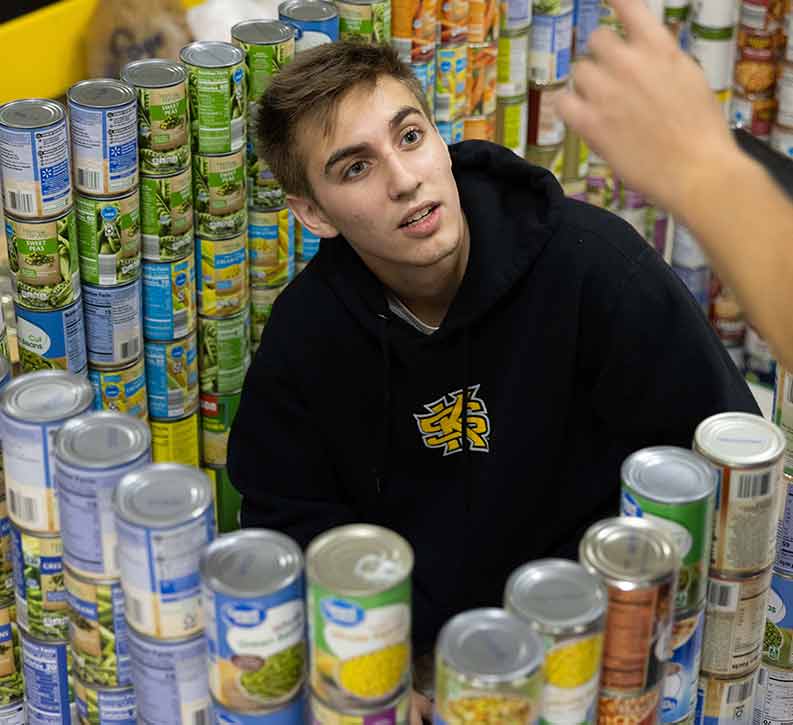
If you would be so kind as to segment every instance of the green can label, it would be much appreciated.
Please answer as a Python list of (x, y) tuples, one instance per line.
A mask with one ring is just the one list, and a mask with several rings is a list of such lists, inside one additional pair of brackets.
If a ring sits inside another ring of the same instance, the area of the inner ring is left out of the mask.
[(140, 276), (141, 253), (141, 239), (139, 195), (136, 189), (132, 194), (120, 199), (108, 200), (99, 200), (76, 195), (77, 224), (81, 275), (84, 282), (100, 286), (113, 286), (135, 280)]
[(211, 393), (202, 393), (200, 397), (201, 425), (203, 449), (203, 460), (208, 464), (218, 466), (226, 466), (228, 439), (232, 424), (239, 407), (241, 392), (223, 395)]
[(235, 392), (241, 389), (250, 359), (249, 349), (250, 345), (250, 315), (247, 309), (238, 315), (223, 319), (199, 317), (199, 382), (201, 392), (228, 393)]
[(257, 155), (255, 142), (249, 140), (247, 150), (247, 181), (248, 207), (253, 211), (268, 211), (286, 207), (286, 193), (271, 171), (264, 160)]
[(237, 234), (245, 230), (247, 223), (245, 180), (246, 168), (244, 150), (222, 157), (213, 157), (196, 155), (193, 160), (194, 172), (194, 183), (196, 234), (209, 238), (220, 238)]
[(30, 309), (43, 310), (56, 309), (70, 304), (80, 298), (80, 285), (78, 251), (78, 237), (74, 211), (69, 211), (66, 215), (56, 220), (39, 222), (7, 219), (5, 228), (8, 246), (8, 259), (18, 304)]
[(218, 532), (222, 534), (238, 530), (241, 524), (240, 519), (241, 497), (239, 493), (233, 486), (226, 467), (218, 467), (208, 466), (201, 469), (208, 475), (213, 491), (213, 498)]
[(246, 137), (247, 87), (245, 64), (241, 63), (230, 67), (220, 68), (203, 68), (187, 64), (189, 104), (191, 127), (191, 144), (193, 150), (200, 153), (219, 154), (226, 154), (244, 147)]
[(188, 137), (187, 92), (185, 82), (166, 88), (138, 88), (138, 110), (140, 165), (141, 172), (145, 174), (168, 174), (188, 168), (190, 161), (190, 149)]
[(175, 175), (164, 177), (141, 177), (141, 206), (143, 237), (143, 258), (153, 261), (174, 261), (182, 258), (193, 251), (193, 206), (191, 169), (189, 168)]
[(258, 101), (268, 87), (272, 78), (284, 66), (294, 58), (295, 52), (295, 39), (293, 37), (286, 41), (267, 45), (249, 44), (233, 38), (231, 42), (246, 54), (248, 91), (251, 101)]
[(270, 319), (273, 305), (278, 295), (282, 292), (286, 285), (273, 288), (251, 288), (251, 323), (252, 343), (258, 345), (265, 327)]
[(336, 3), (339, 13), (339, 30), (340, 40), (358, 42), (369, 44), (387, 44), (391, 42), (391, 0), (386, 0), (382, 2), (376, 2), (369, 4), (362, 4), (343, 2)]

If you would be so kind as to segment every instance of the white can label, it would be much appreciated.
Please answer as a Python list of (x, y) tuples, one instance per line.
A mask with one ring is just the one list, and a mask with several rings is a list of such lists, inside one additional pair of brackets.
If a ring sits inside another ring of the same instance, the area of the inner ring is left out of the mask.
[(715, 91), (720, 91), (730, 87), (733, 69), (734, 41), (731, 34), (727, 39), (715, 39), (705, 38), (692, 33), (691, 48), (691, 54), (701, 66), (711, 89)]
[(793, 67), (789, 66), (783, 66), (777, 85), (778, 113), (777, 118), (778, 123), (785, 126), (793, 126)]
[(564, 80), (569, 76), (570, 70), (572, 39), (573, 15), (572, 12), (562, 15), (534, 15), (531, 33), (531, 49), (529, 57), (529, 74), (532, 81), (538, 83), (552, 83)]
[(103, 288), (83, 285), (83, 294), (87, 348), (89, 362), (93, 365), (123, 365), (134, 361), (140, 355), (143, 346), (141, 282), (137, 279), (133, 284), (123, 287), (113, 287)]
[(753, 725), (786, 725), (793, 721), (793, 672), (780, 669), (771, 669), (761, 665), (759, 669), (756, 692), (754, 702), (754, 714)]

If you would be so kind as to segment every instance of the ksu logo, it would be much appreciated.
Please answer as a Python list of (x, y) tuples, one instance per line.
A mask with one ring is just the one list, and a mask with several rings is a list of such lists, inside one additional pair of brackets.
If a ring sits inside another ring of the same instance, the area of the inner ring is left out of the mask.
[[(425, 447), (432, 449), (442, 449), (444, 457), (463, 451), (462, 430), (462, 389), (443, 396), (423, 407), (429, 412), (414, 415), (420, 433)], [(467, 398), (467, 427), (466, 436), (470, 450), (485, 453), (489, 452), (490, 420), (485, 401), (478, 395), (480, 384), (469, 386)]]

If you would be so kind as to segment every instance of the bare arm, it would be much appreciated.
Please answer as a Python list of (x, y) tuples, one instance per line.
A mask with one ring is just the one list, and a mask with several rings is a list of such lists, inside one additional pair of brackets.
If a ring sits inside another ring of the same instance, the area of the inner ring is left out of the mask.
[(740, 151), (729, 132), (721, 110), (696, 62), (679, 50), (670, 34), (639, 0), (609, 0), (625, 25), (626, 41), (608, 28), (599, 29), (590, 39), (591, 57), (578, 62), (574, 77), (575, 91), (566, 93), (559, 101), (559, 110), (566, 122), (583, 136), (629, 185), (642, 191), (688, 226), (704, 247), (714, 268), (739, 298), (749, 318), (767, 340), (785, 367), (793, 368), (793, 242), (793, 206), (762, 167)]

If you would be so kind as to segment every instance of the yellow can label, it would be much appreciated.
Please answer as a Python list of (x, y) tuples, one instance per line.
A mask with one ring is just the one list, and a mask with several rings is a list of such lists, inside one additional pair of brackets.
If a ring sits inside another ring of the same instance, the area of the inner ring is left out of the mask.
[(88, 377), (95, 390), (94, 409), (126, 413), (145, 421), (148, 417), (147, 395), (144, 359), (142, 357), (131, 366), (122, 370), (114, 371), (105, 371), (89, 368)]
[(198, 413), (196, 412), (184, 419), (173, 421), (151, 421), (152, 443), (152, 457), (154, 463), (178, 463), (186, 465), (199, 466), (199, 444)]
[(251, 212), (248, 234), (248, 245), (250, 265), (251, 284), (269, 287), (284, 285), (294, 276), (295, 258), (295, 239), (294, 218), (289, 209), (283, 209), (272, 212)]
[(248, 277), (247, 254), (246, 250), (247, 234), (245, 232), (229, 239), (215, 241), (196, 237), (197, 277), (198, 313), (210, 316), (229, 316), (239, 313), (247, 302)]

